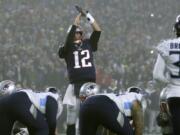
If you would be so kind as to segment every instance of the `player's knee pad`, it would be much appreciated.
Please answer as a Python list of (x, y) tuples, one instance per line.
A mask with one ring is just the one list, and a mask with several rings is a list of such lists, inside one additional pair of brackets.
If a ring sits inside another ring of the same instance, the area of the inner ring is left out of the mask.
[(76, 106), (67, 105), (67, 124), (70, 125), (75, 124), (78, 116), (78, 111)]

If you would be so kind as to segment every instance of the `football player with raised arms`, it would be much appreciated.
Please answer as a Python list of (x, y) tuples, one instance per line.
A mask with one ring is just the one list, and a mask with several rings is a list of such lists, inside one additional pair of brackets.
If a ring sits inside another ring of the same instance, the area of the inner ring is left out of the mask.
[[(101, 29), (93, 16), (88, 12), (84, 13), (80, 7), (78, 7), (78, 11), (80, 12), (75, 18), (73, 25), (71, 25), (68, 31), (68, 32), (65, 43), (59, 50), (59, 57), (65, 59), (65, 60), (67, 67), (69, 82), (69, 84), (67, 88), (66, 93), (63, 100), (63, 104), (67, 104), (67, 135), (75, 135), (75, 124), (78, 117), (79, 107), (79, 94), (80, 88), (84, 83), (89, 82), (95, 82), (96, 80), (96, 74), (94, 62), (93, 57), (93, 52), (97, 51), (99, 38), (101, 33)], [(83, 38), (85, 33), (80, 25), (80, 21), (83, 16), (87, 19), (89, 23), (92, 27), (93, 31), (89, 38), (87, 39)]]
[(56, 122), (62, 111), (62, 103), (60, 95), (58, 93), (57, 88), (53, 87), (48, 87), (46, 92), (40, 92), (36, 93), (30, 89), (18, 89), (18, 91), (14, 82), (9, 80), (5, 80), (0, 83), (0, 96), (1, 94), (0, 103), (0, 133), (4, 135), (10, 135), (15, 121), (17, 121), (21, 123), (27, 127), (30, 135), (55, 135), (56, 133)]

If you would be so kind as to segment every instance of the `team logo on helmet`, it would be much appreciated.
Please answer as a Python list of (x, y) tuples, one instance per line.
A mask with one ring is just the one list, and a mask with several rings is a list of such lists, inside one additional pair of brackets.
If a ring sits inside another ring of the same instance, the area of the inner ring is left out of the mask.
[(15, 82), (14, 82), (10, 80), (5, 80), (1, 82), (0, 83), (0, 94), (3, 95), (10, 94), (16, 90)]
[(79, 93), (80, 97), (85, 97), (85, 98), (89, 96), (94, 95), (98, 93), (99, 93), (100, 88), (99, 85), (95, 84), (97, 83), (88, 82), (88, 83), (83, 84), (80, 89), (80, 95)]

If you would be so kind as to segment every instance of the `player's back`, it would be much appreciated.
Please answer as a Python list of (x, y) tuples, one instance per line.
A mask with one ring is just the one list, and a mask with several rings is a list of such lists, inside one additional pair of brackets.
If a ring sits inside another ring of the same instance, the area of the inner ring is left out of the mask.
[(165, 61), (166, 66), (166, 70), (165, 73), (167, 78), (170, 83), (176, 85), (180, 85), (180, 38), (174, 38), (176, 39), (171, 39), (164, 41), (159, 45), (158, 46), (157, 48), (161, 55)]
[(142, 95), (141, 94), (133, 93), (126, 93), (122, 94), (118, 94), (120, 95), (112, 94), (105, 94), (105, 95), (115, 102), (118, 107), (121, 111), (122, 112), (128, 117), (131, 117), (132, 116), (131, 112), (132, 106), (134, 101), (139, 101), (140, 103), (142, 99)]

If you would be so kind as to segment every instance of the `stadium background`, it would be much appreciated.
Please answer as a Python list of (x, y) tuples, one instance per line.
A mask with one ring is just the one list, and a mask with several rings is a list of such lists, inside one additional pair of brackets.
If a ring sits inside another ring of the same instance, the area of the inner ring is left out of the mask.
[[(0, 6), (0, 80), (9, 79), (13, 80), (23, 87), (29, 87), (36, 90), (42, 90), (47, 86), (57, 86), (64, 94), (67, 84), (67, 74), (64, 61), (59, 59), (57, 54), (59, 43), (62, 44), (65, 40), (67, 28), (72, 22), (77, 13), (74, 7), (75, 3), (90, 11), (99, 23), (102, 29), (102, 35), (99, 44), (99, 50), (95, 56), (98, 77), (98, 81), (105, 90), (111, 83), (113, 79), (118, 82), (117, 87), (118, 90), (123, 90), (132, 85), (138, 85), (146, 89), (149, 81), (152, 80), (152, 71), (156, 56), (156, 52), (154, 52), (154, 48), (161, 40), (172, 37), (174, 36), (172, 28), (176, 17), (180, 12), (180, 0), (158, 0), (154, 1), (150, 0), (77, 0), (0, 0)], [(84, 18), (82, 20), (82, 24), (87, 36), (89, 35), (91, 30), (89, 25)], [(61, 119), (65, 119), (65, 112), (63, 115)], [(155, 88), (161, 90), (161, 86)]]

